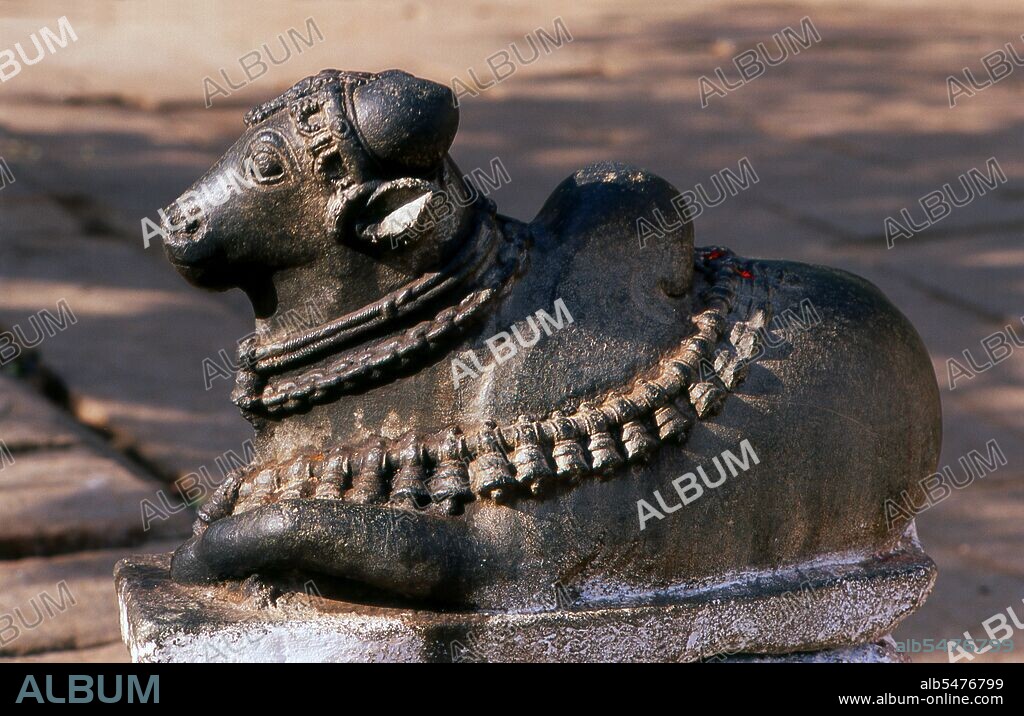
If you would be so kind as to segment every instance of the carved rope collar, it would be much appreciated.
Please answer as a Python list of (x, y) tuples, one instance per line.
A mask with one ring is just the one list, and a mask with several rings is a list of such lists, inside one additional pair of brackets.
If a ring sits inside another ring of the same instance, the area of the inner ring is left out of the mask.
[(560, 483), (571, 485), (590, 477), (606, 477), (627, 463), (642, 461), (665, 443), (684, 443), (695, 420), (713, 416), (727, 395), (740, 384), (758, 347), (758, 331), (770, 321), (769, 283), (754, 264), (719, 247), (695, 249), (695, 281), (703, 282), (691, 321), (693, 329), (667, 357), (626, 385), (582, 404), (569, 415), (554, 411), (540, 420), (524, 416), (507, 426), (488, 421), (481, 429), (465, 430), (457, 426), (428, 437), (415, 436), (358, 447), (338, 446), (326, 454), (304, 455), (279, 465), (251, 465), (229, 476), (201, 511), (197, 530), (217, 519), (285, 499), (338, 499), (361, 504), (370, 503), (450, 515), (460, 513), (463, 504), (474, 499), (510, 500), (543, 497)]
[[(420, 277), (359, 310), (280, 341), (264, 344), (254, 335), (239, 347), (239, 370), (232, 398), (247, 416), (279, 418), (336, 398), (340, 393), (362, 388), (368, 383), (395, 372), (460, 333), (466, 325), (482, 314), (517, 269), (529, 238), (521, 225), (509, 223), (499, 226), (497, 216), (485, 215), (468, 246), (443, 269)], [(441, 301), (447, 304), (427, 319), (408, 326), (408, 322)]]

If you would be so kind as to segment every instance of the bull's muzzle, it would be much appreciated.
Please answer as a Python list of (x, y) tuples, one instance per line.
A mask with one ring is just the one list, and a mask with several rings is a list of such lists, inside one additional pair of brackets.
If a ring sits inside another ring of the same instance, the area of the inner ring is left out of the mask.
[(210, 224), (201, 212), (189, 210), (176, 203), (164, 210), (164, 247), (167, 256), (177, 271), (193, 285), (214, 290), (222, 290), (236, 285), (225, 263), (219, 238), (212, 234)]
[(199, 228), (202, 222), (197, 212), (189, 212), (184, 209), (179, 199), (161, 211), (161, 222), (165, 231), (170, 234), (180, 234), (190, 235), (195, 233)]
[(201, 212), (186, 210), (179, 200), (161, 211), (161, 222), (164, 233), (164, 242), (167, 253), (172, 262), (180, 267), (196, 265), (209, 258), (208, 242), (204, 240), (204, 221)]

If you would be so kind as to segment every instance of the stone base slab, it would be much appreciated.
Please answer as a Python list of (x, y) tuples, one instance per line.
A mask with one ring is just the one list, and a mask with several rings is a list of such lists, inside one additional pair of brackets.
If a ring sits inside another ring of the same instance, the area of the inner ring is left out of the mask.
[(120, 562), (115, 572), (123, 637), (135, 662), (445, 662), (458, 661), (531, 662), (751, 660), (900, 661), (899, 655), (884, 640), (897, 624), (924, 601), (935, 580), (935, 566), (911, 537), (896, 552), (859, 561), (805, 565), (798, 569), (752, 573), (712, 587), (660, 596), (659, 603), (527, 613), (442, 612), (410, 608), (373, 606), (306, 594), (301, 582), (231, 582), (208, 586), (184, 586), (169, 580), (169, 555), (138, 557)]

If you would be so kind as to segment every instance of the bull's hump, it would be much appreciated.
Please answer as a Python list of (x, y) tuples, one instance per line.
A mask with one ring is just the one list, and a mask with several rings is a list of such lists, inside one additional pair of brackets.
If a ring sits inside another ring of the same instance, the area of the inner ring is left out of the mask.
[[(643, 271), (651, 288), (660, 286), (674, 295), (683, 295), (689, 287), (692, 273), (693, 245), (692, 225), (681, 220), (673, 202), (679, 195), (679, 191), (664, 179), (642, 169), (615, 162), (601, 162), (581, 169), (566, 179), (557, 187), (534, 220), (532, 227), (537, 238), (537, 249), (542, 255), (591, 254), (602, 259), (590, 262), (594, 270), (600, 272), (601, 281), (613, 281), (639, 271)], [(656, 236), (649, 233), (649, 226), (656, 226)]]

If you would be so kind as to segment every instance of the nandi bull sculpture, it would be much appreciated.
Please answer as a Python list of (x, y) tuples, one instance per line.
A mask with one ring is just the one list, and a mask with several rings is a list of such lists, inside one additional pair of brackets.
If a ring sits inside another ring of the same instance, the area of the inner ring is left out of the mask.
[[(201, 509), (194, 536), (174, 553), (169, 572), (179, 590), (250, 577), (296, 574), (372, 589), (359, 606), (420, 635), (397, 651), (386, 648), (395, 637), (367, 626), (324, 658), (446, 659), (445, 643), (471, 632), (494, 659), (694, 659), (727, 652), (786, 653), (876, 642), (925, 599), (935, 568), (918, 546), (909, 514), (892, 515), (887, 502), (923, 499), (920, 481), (935, 470), (940, 444), (939, 394), (928, 356), (914, 328), (872, 285), (847, 273), (811, 265), (742, 258), (723, 248), (695, 248), (689, 221), (637, 246), (637, 219), (676, 213), (677, 190), (655, 175), (618, 165), (596, 164), (563, 181), (531, 224), (502, 216), (467, 184), (448, 154), (458, 126), (458, 111), (448, 88), (396, 71), (370, 74), (324, 70), (246, 115), (246, 133), (199, 184), (233, 171), (251, 177), (253, 186), (198, 214), (171, 206), (166, 250), (174, 266), (193, 284), (211, 289), (241, 288), (252, 301), (259, 331), (242, 346), (234, 399), (257, 432), (255, 461), (231, 476)], [(810, 306), (817, 321), (769, 350), (762, 343), (778, 333), (772, 318), (796, 306)], [(276, 318), (312, 302), (326, 321), (302, 330), (282, 329)], [(553, 584), (561, 596), (554, 608), (537, 597)]]

